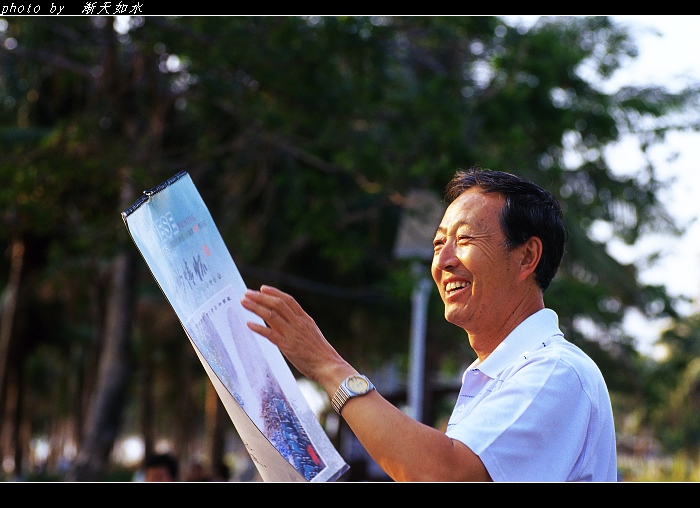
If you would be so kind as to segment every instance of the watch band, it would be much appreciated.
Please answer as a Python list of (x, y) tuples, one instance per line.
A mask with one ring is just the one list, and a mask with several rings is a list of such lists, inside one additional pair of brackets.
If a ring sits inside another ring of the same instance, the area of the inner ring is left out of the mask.
[[(366, 376), (356, 374), (348, 377), (341, 383), (331, 400), (331, 404), (334, 410), (340, 415), (343, 407), (350, 398), (364, 395), (376, 388)], [(365, 385), (360, 391), (355, 391), (349, 388), (348, 384), (359, 381)]]
[(332, 406), (336, 413), (340, 415), (343, 407), (347, 401), (350, 397), (349, 392), (345, 388), (342, 383), (337, 390), (334, 396), (331, 401)]

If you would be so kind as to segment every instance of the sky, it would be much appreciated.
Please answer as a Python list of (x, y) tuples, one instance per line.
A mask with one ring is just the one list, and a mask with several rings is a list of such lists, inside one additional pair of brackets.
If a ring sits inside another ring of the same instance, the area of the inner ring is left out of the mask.
[[(664, 284), (672, 296), (686, 296), (692, 301), (679, 307), (684, 316), (699, 311), (698, 302), (700, 295), (700, 168), (700, 132), (671, 134), (666, 143), (651, 151), (652, 159), (657, 165), (657, 178), (674, 181), (660, 194), (661, 200), (678, 223), (686, 227), (686, 233), (680, 238), (669, 236), (648, 236), (631, 248), (614, 239), (607, 242), (608, 252), (618, 260), (624, 263), (642, 261), (650, 252), (661, 251), (661, 260), (652, 267), (640, 269), (640, 281), (649, 284)], [(700, 81), (700, 61), (697, 57), (697, 51), (700, 47), (700, 15), (611, 15), (616, 22), (630, 27), (636, 40), (639, 56), (626, 64), (608, 81), (600, 85), (609, 94), (626, 85), (662, 85), (672, 92)], [(650, 356), (659, 357), (663, 351), (653, 344), (667, 324), (666, 320), (648, 321), (636, 313), (630, 313), (625, 320), (625, 330), (636, 338), (638, 350)], [(615, 172), (622, 175), (635, 174), (644, 163), (637, 144), (627, 139), (606, 151), (608, 162)], [(528, 26), (539, 16), (507, 16), (509, 22), (521, 22)], [(605, 231), (601, 231), (601, 239), (606, 239)]]

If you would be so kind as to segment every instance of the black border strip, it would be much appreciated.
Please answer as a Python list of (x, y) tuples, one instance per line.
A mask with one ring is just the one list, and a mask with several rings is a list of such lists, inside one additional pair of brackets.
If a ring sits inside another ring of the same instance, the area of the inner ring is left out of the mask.
[(138, 209), (141, 205), (149, 200), (152, 196), (165, 189), (187, 175), (187, 171), (181, 171), (167, 180), (150, 189), (143, 191), (143, 195), (139, 197), (139, 199), (127, 209), (121, 212), (121, 216), (125, 222), (126, 218)]

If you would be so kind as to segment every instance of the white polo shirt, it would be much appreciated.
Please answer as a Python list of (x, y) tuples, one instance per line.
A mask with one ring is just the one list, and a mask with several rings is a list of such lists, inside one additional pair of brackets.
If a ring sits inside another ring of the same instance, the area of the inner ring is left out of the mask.
[(464, 373), (462, 386), (446, 431), (449, 437), (462, 442), (479, 456), (494, 481), (617, 481), (616, 445), (613, 415), (608, 391), (602, 375), (596, 364), (578, 347), (565, 340), (558, 326), (558, 316), (551, 309), (543, 309), (524, 320), (482, 363), (477, 359)]

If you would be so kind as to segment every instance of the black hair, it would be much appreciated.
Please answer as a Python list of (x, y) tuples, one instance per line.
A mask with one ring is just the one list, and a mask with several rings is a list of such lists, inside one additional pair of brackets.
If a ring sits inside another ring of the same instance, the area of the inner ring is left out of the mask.
[(178, 478), (179, 470), (179, 464), (175, 457), (169, 453), (157, 453), (153, 454), (147, 455), (144, 461), (144, 470), (153, 467), (166, 467), (174, 481)]
[(500, 225), (506, 239), (505, 247), (510, 250), (525, 243), (531, 237), (536, 236), (542, 241), (543, 249), (541, 258), (535, 270), (536, 281), (543, 292), (548, 288), (559, 267), (563, 256), (565, 243), (568, 235), (564, 225), (561, 207), (558, 201), (550, 192), (530, 181), (509, 173), (484, 169), (474, 166), (466, 170), (458, 170), (446, 186), (445, 197), (448, 205), (466, 190), (477, 187), (485, 193), (499, 193), (505, 197), (505, 202), (500, 215)]

